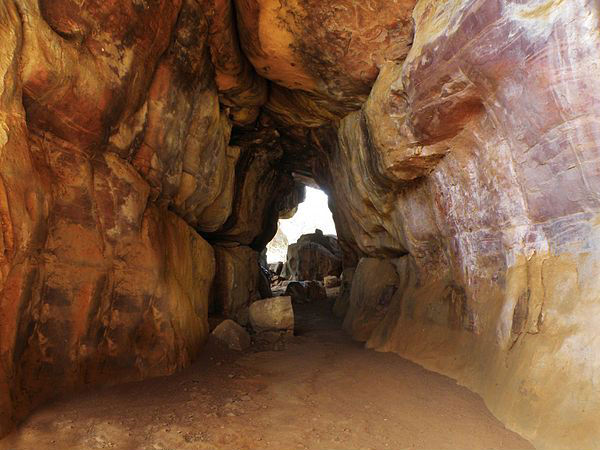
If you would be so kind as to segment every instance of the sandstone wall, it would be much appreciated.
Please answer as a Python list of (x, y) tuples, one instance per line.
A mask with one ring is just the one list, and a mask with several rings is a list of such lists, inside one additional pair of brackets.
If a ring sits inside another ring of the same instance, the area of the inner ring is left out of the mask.
[(408, 260), (397, 273), (406, 287), (394, 296), (388, 312), (371, 334), (351, 330), (371, 348), (398, 353), (435, 370), (447, 373), (481, 394), (493, 413), (508, 426), (532, 440), (540, 448), (595, 448), (600, 440), (600, 398), (595, 391), (600, 366), (597, 312), (600, 302), (599, 262), (599, 154), (600, 124), (595, 113), (600, 95), (600, 86), (594, 72), (600, 42), (598, 5), (590, 1), (509, 2), (469, 1), (438, 2), (422, 0), (415, 6), (415, 40), (404, 64), (387, 64), (361, 111), (350, 114), (340, 124), (338, 137), (329, 156), (332, 174), (324, 180), (358, 247), (366, 255)]
[(261, 298), (259, 290), (259, 253), (246, 246), (237, 245), (225, 247), (221, 245), (215, 245), (216, 256), (218, 271), (214, 284), (213, 299), (215, 312), (233, 320), (242, 325), (246, 325), (248, 321), (248, 307), (252, 302)]
[[(0, 10), (0, 435), (33, 407), (60, 390), (172, 372), (192, 360), (207, 333), (207, 314), (216, 272), (220, 305), (236, 303), (239, 290), (253, 293), (255, 267), (249, 263), (275, 234), (278, 215), (291, 212), (301, 197), (298, 183), (318, 183), (329, 192), (346, 274), (356, 273), (349, 293), (349, 275), (336, 313), (347, 312), (346, 327), (371, 348), (398, 353), (453, 377), (481, 394), (494, 414), (542, 448), (591, 448), (600, 441), (600, 398), (595, 392), (600, 365), (598, 333), (600, 188), (597, 57), (600, 40), (598, 3), (593, 0), (494, 1), (490, 0), (375, 0), (361, 4), (344, 0), (334, 2), (218, 0), (168, 0), (120, 2), (81, 2), (73, 0), (4, 0)], [(386, 281), (374, 296), (363, 284), (381, 273), (366, 266), (385, 266)], [(238, 258), (216, 251), (227, 273), (219, 271), (212, 244), (228, 249), (239, 246), (247, 255)]]
[[(278, 208), (294, 185), (289, 176), (274, 169), (279, 153), (266, 154), (263, 148), (231, 145), (230, 107), (220, 105), (219, 93), (224, 91), (237, 121), (243, 121), (262, 102), (265, 80), (256, 82), (257, 94), (244, 85), (258, 79), (227, 33), (216, 33), (231, 14), (218, 3), (205, 1), (99, 2), (7, 0), (0, 5), (0, 342), (0, 436), (38, 404), (59, 393), (91, 385), (168, 374), (191, 363), (208, 334), (208, 310), (216, 270), (214, 250), (206, 240), (215, 233), (246, 244), (270, 239), (268, 223), (277, 223)], [(236, 74), (236, 64), (244, 70), (233, 88), (215, 75)], [(217, 48), (230, 49), (230, 65), (214, 60)]]

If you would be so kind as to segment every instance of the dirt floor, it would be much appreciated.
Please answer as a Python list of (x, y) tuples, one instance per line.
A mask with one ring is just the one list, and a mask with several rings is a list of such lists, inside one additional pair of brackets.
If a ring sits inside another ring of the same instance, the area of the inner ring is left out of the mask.
[(246, 353), (226, 352), (216, 342), (209, 343), (199, 361), (184, 372), (172, 376), (96, 390), (56, 402), (38, 410), (15, 433), (0, 441), (0, 449), (63, 450), (111, 448), (127, 450), (146, 449), (512, 449), (533, 449), (528, 442), (506, 429), (488, 411), (479, 397), (448, 378), (428, 371), (393, 354), (382, 354), (367, 350), (340, 331), (340, 323), (329, 314), (328, 304), (296, 306), (297, 336), (273, 344), (259, 343)]

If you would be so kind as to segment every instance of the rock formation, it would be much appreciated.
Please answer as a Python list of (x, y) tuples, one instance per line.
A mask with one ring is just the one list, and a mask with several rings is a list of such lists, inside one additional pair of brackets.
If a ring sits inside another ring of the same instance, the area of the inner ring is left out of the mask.
[(226, 319), (217, 326), (212, 332), (211, 335), (232, 350), (243, 351), (250, 347), (251, 343), (251, 338), (248, 332), (240, 325), (236, 322), (230, 319)]
[[(287, 250), (289, 243), (288, 239), (286, 235), (278, 225), (277, 232), (274, 237), (269, 243), (267, 247), (268, 251), (268, 255), (271, 259), (271, 264), (284, 263), (282, 262), (286, 260)], [(282, 272), (280, 271), (278, 275)]]
[(399, 276), (394, 265), (395, 260), (372, 258), (362, 258), (359, 263), (354, 274), (348, 302), (348, 309), (345, 314), (344, 327), (356, 340), (367, 340), (381, 321), (385, 317), (399, 284)]
[(261, 298), (259, 290), (259, 276), (258, 253), (249, 247), (238, 245), (226, 247), (221, 245), (214, 245), (217, 271), (214, 281), (212, 301), (213, 301), (213, 311), (227, 318), (231, 318), (243, 325), (247, 324), (249, 305), (254, 301)]
[(297, 242), (288, 246), (287, 258), (282, 275), (291, 280), (314, 280), (323, 281), (325, 276), (335, 275), (336, 276), (340, 275), (342, 270), (342, 255), (336, 238), (332, 236), (325, 236), (320, 230), (316, 230), (315, 233), (303, 235), (299, 238)]
[(327, 292), (323, 285), (317, 281), (293, 281), (289, 282), (285, 281), (286, 285), (284, 293), (284, 296), (291, 296), (293, 304), (316, 301), (317, 302), (325, 300), (327, 297)]
[(543, 448), (595, 447), (598, 440), (600, 398), (594, 392), (600, 358), (592, 351), (597, 320), (590, 313), (599, 302), (598, 263), (598, 174), (597, 153), (598, 125), (592, 112), (599, 86), (590, 73), (600, 36), (593, 23), (598, 19), (598, 8), (591, 2), (455, 2), (451, 9), (444, 2), (420, 1), (415, 8), (415, 40), (405, 62), (385, 65), (367, 103), (341, 121), (325, 178), (337, 206), (335, 211), (352, 230), (355, 245), (368, 256), (406, 259), (398, 273), (406, 287), (394, 296), (388, 312), (370, 336), (356, 335), (370, 347), (395, 352), (456, 378), (482, 395), (491, 410), (510, 428), (518, 431)]
[[(7, 1), (0, 5), (0, 213), (0, 435), (5, 433), (34, 407), (51, 396), (92, 384), (122, 381), (170, 373), (190, 363), (208, 334), (207, 312), (215, 274), (215, 252), (206, 239), (253, 245), (257, 251), (273, 235), (279, 207), (290, 209), (285, 197), (295, 189), (291, 176), (275, 167), (278, 152), (255, 145), (233, 145), (232, 125), (218, 97), (222, 84), (215, 81), (215, 75), (226, 70), (212, 65), (211, 50), (220, 39), (209, 31), (215, 24), (205, 5), (194, 1), (84, 3), (69, 1)], [(252, 106), (248, 97), (227, 89), (228, 95), (240, 108)], [(236, 268), (235, 277), (249, 279), (242, 272), (259, 268), (256, 264)]]
[(287, 296), (281, 296), (257, 301), (252, 303), (249, 309), (249, 320), (255, 332), (273, 331), (280, 332), (287, 332), (292, 333), (294, 328), (294, 315), (291, 297)]
[[(339, 241), (343, 286), (335, 312), (346, 314), (347, 329), (372, 349), (391, 351), (450, 376), (479, 393), (496, 416), (541, 448), (592, 448), (600, 441), (600, 343), (598, 337), (600, 294), (600, 145), (598, 61), (600, 8), (594, 0), (460, 0), (280, 1), (270, 0), (133, 0), (129, 2), (82, 2), (71, 0), (5, 0), (0, 3), (0, 435), (6, 433), (38, 404), (65, 390), (170, 373), (190, 363), (208, 335), (208, 308), (220, 308), (233, 318), (256, 298), (258, 255), (275, 234), (278, 218), (292, 213), (301, 197), (300, 183), (318, 185), (328, 193)], [(382, 283), (377, 295), (364, 296), (366, 285)]]

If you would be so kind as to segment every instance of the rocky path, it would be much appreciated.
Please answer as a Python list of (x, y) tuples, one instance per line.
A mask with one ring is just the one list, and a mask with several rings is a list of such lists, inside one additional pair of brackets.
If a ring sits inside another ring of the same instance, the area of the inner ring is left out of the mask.
[(445, 377), (425, 370), (395, 355), (375, 353), (350, 340), (339, 330), (339, 323), (328, 314), (326, 307), (305, 306), (296, 310), (298, 336), (270, 347), (258, 346), (243, 355), (225, 351), (214, 343), (208, 345), (200, 360), (185, 372), (173, 376), (97, 390), (53, 403), (39, 410), (16, 432), (0, 442), (0, 449), (90, 449), (107, 448), (128, 450), (143, 449), (401, 449), (531, 449), (531, 445), (517, 435), (506, 430), (488, 411), (479, 397)]

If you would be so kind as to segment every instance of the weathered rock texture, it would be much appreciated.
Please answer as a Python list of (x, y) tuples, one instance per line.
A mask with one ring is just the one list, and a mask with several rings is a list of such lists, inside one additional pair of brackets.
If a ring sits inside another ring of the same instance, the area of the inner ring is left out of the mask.
[[(350, 291), (346, 275), (335, 312), (347, 314), (348, 329), (374, 349), (396, 352), (455, 378), (481, 394), (494, 414), (542, 448), (598, 448), (600, 437), (600, 342), (598, 335), (600, 300), (600, 143), (598, 62), (600, 10), (595, 0), (409, 0), (333, 1), (167, 0), (120, 2), (82, 2), (71, 0), (3, 0), (0, 9), (0, 435), (42, 401), (59, 391), (100, 383), (169, 373), (189, 363), (206, 337), (209, 297), (217, 305), (236, 304), (234, 279), (249, 280), (252, 267), (226, 263), (234, 246), (257, 256), (275, 234), (278, 218), (292, 213), (301, 196), (298, 181), (319, 185), (329, 193), (345, 274), (357, 270)], [(394, 294), (360, 300), (366, 284), (381, 281), (363, 266), (370, 260), (395, 269)]]
[(466, 0), (450, 2), (420, 1), (414, 10), (415, 32), (413, 45), (405, 62), (385, 65), (364, 107), (342, 119), (333, 141), (321, 182), (330, 190), (337, 214), (350, 230), (359, 251), (372, 257), (407, 259), (398, 274), (402, 283), (383, 318), (376, 310), (371, 317), (380, 321), (370, 334), (360, 327), (355, 336), (377, 350), (393, 351), (454, 377), (481, 394), (492, 411), (510, 427), (526, 436), (541, 448), (597, 448), (600, 441), (600, 398), (595, 391), (600, 366), (597, 311), (600, 304), (598, 211), (600, 206), (598, 153), (600, 130), (596, 112), (600, 87), (593, 73), (600, 45), (598, 4), (588, 1), (495, 2)]
[(342, 266), (342, 256), (336, 238), (332, 236), (325, 236), (319, 229), (314, 233), (301, 236), (296, 243), (288, 246), (287, 258), (283, 273), (283, 276), (292, 280), (317, 280), (322, 281), (325, 276), (333, 275), (337, 276), (341, 274)]
[(261, 298), (259, 290), (259, 269), (258, 253), (250, 248), (245, 246), (224, 247), (220, 245), (214, 245), (217, 267), (217, 274), (215, 278), (213, 296), (213, 310), (224, 317), (233, 319), (244, 326), (247, 322), (248, 314), (248, 306), (254, 301)]
[(226, 345), (231, 349), (239, 351), (245, 351), (251, 344), (251, 338), (247, 331), (235, 321), (228, 319), (220, 323), (212, 332), (212, 336)]
[(370, 258), (362, 258), (359, 263), (354, 274), (350, 294), (348, 308), (345, 317), (343, 326), (356, 340), (367, 340), (373, 331), (386, 314), (399, 283), (393, 260)]
[(267, 107), (279, 122), (312, 126), (324, 124), (333, 119), (340, 118), (348, 112), (359, 107), (369, 93), (372, 84), (377, 76), (379, 67), (384, 61), (403, 59), (407, 54), (412, 36), (411, 15), (415, 0), (374, 0), (364, 4), (349, 0), (338, 0), (334, 2), (320, 2), (304, 0), (293, 2), (281, 2), (277, 0), (235, 0), (240, 28), (241, 43), (245, 53), (260, 75), (275, 82)]
[(254, 302), (250, 305), (249, 312), (249, 319), (253, 329), (257, 332), (270, 331), (274, 331), (293, 332), (294, 326), (294, 315), (291, 297), (287, 296), (280, 296)]
[[(236, 122), (244, 122), (254, 107), (265, 101), (266, 82), (253, 75), (236, 42), (226, 43), (222, 35), (208, 33), (218, 27), (217, 20), (206, 12), (207, 2), (186, 1), (76, 2), (69, 0), (8, 0), (0, 3), (0, 310), (0, 436), (37, 405), (55, 394), (93, 384), (130, 380), (170, 373), (190, 363), (208, 335), (207, 311), (215, 272), (214, 251), (205, 239), (217, 234), (223, 239), (254, 246), (254, 254), (273, 234), (279, 207), (293, 207), (284, 197), (295, 188), (291, 175), (275, 169), (280, 153), (243, 145), (232, 145), (228, 103), (234, 104)], [(243, 81), (228, 87), (222, 75), (235, 72), (228, 64), (211, 64), (217, 48), (238, 48), (240, 71), (256, 81), (256, 94), (250, 94), (252, 83)]]

